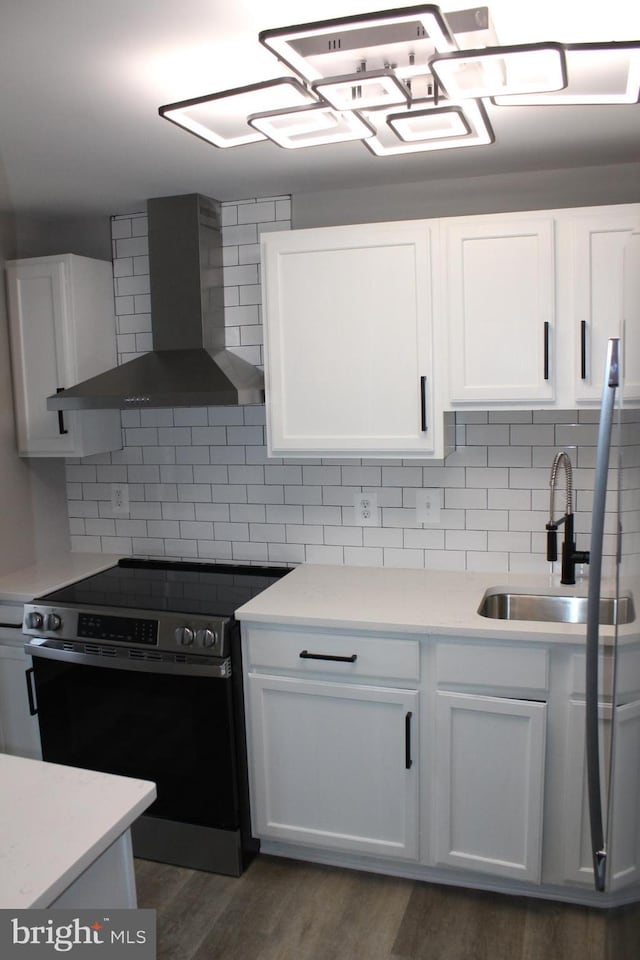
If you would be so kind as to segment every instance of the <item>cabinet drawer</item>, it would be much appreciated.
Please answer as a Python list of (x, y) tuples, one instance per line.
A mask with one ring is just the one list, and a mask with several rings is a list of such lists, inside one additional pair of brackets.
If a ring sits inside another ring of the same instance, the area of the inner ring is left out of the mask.
[(436, 657), (436, 677), (439, 684), (526, 690), (546, 690), (548, 686), (548, 650), (542, 649), (482, 644), (440, 642), (437, 646)]
[(397, 639), (378, 637), (365, 637), (322, 631), (293, 630), (280, 627), (265, 628), (243, 627), (246, 640), (247, 667), (255, 669), (266, 668), (309, 675), (332, 673), (344, 679), (378, 678), (382, 680), (402, 680), (415, 682), (419, 680), (420, 653), (418, 640)]
[[(640, 694), (640, 650), (619, 647), (616, 674), (616, 694), (617, 702), (637, 699)], [(614, 681), (614, 652), (611, 647), (603, 651), (598, 659), (598, 683), (601, 699), (608, 702), (613, 695)], [(586, 693), (586, 655), (582, 653), (573, 655), (571, 663), (571, 673), (570, 696), (575, 697), (584, 697)]]

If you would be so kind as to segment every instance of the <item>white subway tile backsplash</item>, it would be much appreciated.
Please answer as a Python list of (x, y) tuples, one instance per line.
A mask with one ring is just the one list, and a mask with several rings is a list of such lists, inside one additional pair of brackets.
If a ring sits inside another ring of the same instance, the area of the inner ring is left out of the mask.
[[(589, 533), (598, 410), (459, 411), (455, 416), (456, 449), (446, 461), (305, 459), (268, 458), (265, 445), (265, 408), (261, 406), (123, 410), (123, 450), (66, 463), (69, 528), (74, 550), (251, 563), (295, 564), (304, 562), (547, 573), (545, 525), (549, 509), (549, 472), (555, 451), (565, 448), (573, 461), (577, 532), (582, 540)], [(259, 237), (265, 232), (290, 229), (290, 197), (270, 197), (222, 203), (225, 316), (229, 346), (249, 361), (262, 365), (262, 341)], [(152, 348), (146, 215), (112, 217), (114, 292), (120, 363)], [(422, 528), (416, 523), (415, 494), (423, 486), (443, 491), (439, 525)], [(352, 500), (356, 489), (376, 492), (380, 526), (356, 525)], [(111, 507), (110, 485), (115, 481), (129, 484), (130, 517), (115, 518)], [(605, 525), (605, 561), (610, 564), (615, 548), (615, 525), (610, 512)], [(625, 508), (638, 514), (639, 490), (625, 490)], [(564, 508), (562, 476), (555, 505), (558, 513)], [(640, 463), (640, 444), (624, 453)], [(624, 536), (640, 538), (629, 526)]]
[(383, 565), (386, 566), (400, 568), (424, 568), (424, 550), (410, 549), (383, 548)]
[(170, 502), (161, 504), (161, 517), (166, 520), (191, 520), (195, 519), (195, 505), (192, 503), (185, 503)]
[(358, 566), (382, 566), (384, 557), (383, 548), (365, 547), (358, 547), (344, 546), (344, 560), (346, 564)]
[(344, 565), (344, 551), (342, 547), (338, 546), (320, 545), (309, 544), (305, 547), (307, 562), (321, 564), (340, 565)]
[(448, 530), (445, 537), (445, 545), (447, 549), (462, 551), (487, 551), (487, 533), (484, 531)]

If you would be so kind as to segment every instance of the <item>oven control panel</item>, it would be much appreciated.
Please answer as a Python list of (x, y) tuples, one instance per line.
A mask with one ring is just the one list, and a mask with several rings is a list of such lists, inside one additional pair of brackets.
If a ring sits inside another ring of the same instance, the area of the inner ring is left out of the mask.
[(153, 619), (146, 619), (80, 612), (78, 616), (76, 634), (79, 639), (87, 639), (111, 642), (156, 646), (158, 639), (158, 621)]
[(160, 650), (194, 654), (228, 656), (228, 639), (225, 619), (201, 615), (193, 616), (183, 613), (164, 611), (154, 618), (149, 611), (123, 611), (118, 614), (104, 608), (90, 608), (52, 607), (28, 603), (24, 610), (23, 633), (44, 639), (53, 638), (61, 640), (120, 645), (145, 648), (153, 647)]

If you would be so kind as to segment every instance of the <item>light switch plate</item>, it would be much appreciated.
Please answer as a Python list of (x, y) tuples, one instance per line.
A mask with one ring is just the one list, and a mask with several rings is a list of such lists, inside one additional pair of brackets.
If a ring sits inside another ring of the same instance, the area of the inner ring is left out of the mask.
[(416, 521), (418, 525), (425, 526), (436, 526), (440, 524), (440, 515), (442, 507), (442, 490), (439, 488), (425, 488), (416, 490)]

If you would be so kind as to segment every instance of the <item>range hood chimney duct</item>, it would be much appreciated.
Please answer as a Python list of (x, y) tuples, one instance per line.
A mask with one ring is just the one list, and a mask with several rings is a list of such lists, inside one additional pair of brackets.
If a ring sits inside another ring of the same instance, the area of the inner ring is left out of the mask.
[(197, 194), (148, 200), (150, 281), (153, 351), (47, 398), (48, 410), (66, 410), (255, 404), (264, 402), (264, 380), (262, 372), (226, 348), (225, 336), (222, 246), (219, 202)]

